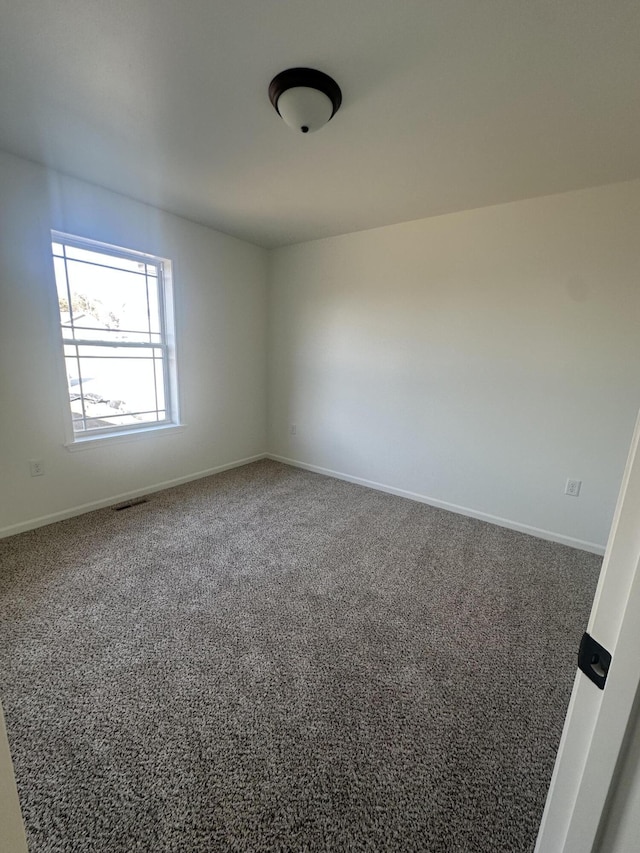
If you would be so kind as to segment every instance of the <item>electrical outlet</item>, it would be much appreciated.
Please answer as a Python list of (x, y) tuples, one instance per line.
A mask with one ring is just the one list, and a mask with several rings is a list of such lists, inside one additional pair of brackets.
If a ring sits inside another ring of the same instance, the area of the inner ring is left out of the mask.
[(296, 435), (297, 433), (297, 425), (295, 424), (291, 424), (290, 427), (290, 434), (292, 435)]
[(44, 464), (43, 460), (30, 460), (29, 463), (31, 476), (34, 477), (43, 476), (45, 472), (44, 471)]
[(578, 480), (571, 479), (567, 479), (565, 489), (565, 495), (579, 497), (582, 481)]

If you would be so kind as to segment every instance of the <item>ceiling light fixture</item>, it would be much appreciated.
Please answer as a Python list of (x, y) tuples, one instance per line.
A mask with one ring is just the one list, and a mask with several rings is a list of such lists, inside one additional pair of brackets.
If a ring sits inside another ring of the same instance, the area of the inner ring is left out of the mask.
[(305, 134), (316, 131), (327, 123), (337, 113), (342, 101), (342, 94), (339, 86), (332, 78), (320, 71), (308, 68), (292, 68), (283, 71), (274, 77), (269, 86), (269, 98), (274, 108), (286, 123), (294, 129)]

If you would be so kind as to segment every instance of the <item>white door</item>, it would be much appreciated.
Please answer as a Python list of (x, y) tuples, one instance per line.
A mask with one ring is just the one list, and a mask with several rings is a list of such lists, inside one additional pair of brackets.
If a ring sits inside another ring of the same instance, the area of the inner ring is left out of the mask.
[(27, 847), (22, 820), (7, 737), (2, 709), (0, 704), (0, 851), (11, 853), (27, 853)]
[(628, 813), (634, 802), (619, 781), (634, 779), (640, 770), (624, 762), (625, 754), (635, 755), (629, 744), (629, 734), (636, 731), (636, 712), (633, 707), (640, 685), (640, 416), (634, 433), (587, 631), (592, 637), (613, 655), (604, 689), (600, 689), (578, 669), (536, 846), (536, 853), (623, 853), (640, 850), (640, 837), (636, 836), (634, 848), (629, 847), (611, 824), (612, 820), (626, 820), (627, 839), (636, 821), (640, 833), (640, 816)]

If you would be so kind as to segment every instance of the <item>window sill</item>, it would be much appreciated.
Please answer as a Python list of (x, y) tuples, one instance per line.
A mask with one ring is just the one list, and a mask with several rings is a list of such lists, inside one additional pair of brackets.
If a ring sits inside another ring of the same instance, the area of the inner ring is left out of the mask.
[(111, 433), (79, 438), (73, 441), (64, 443), (65, 448), (71, 452), (82, 451), (110, 445), (136, 441), (144, 438), (148, 439), (153, 436), (160, 436), (173, 435), (186, 429), (186, 424), (168, 424), (170, 425), (155, 426), (133, 430)]

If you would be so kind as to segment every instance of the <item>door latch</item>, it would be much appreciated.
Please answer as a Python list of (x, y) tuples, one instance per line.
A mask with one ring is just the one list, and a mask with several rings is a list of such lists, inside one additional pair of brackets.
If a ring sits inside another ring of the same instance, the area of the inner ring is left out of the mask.
[(605, 689), (604, 688), (612, 658), (610, 653), (586, 632), (582, 635), (578, 656), (578, 666), (581, 671), (601, 689)]

